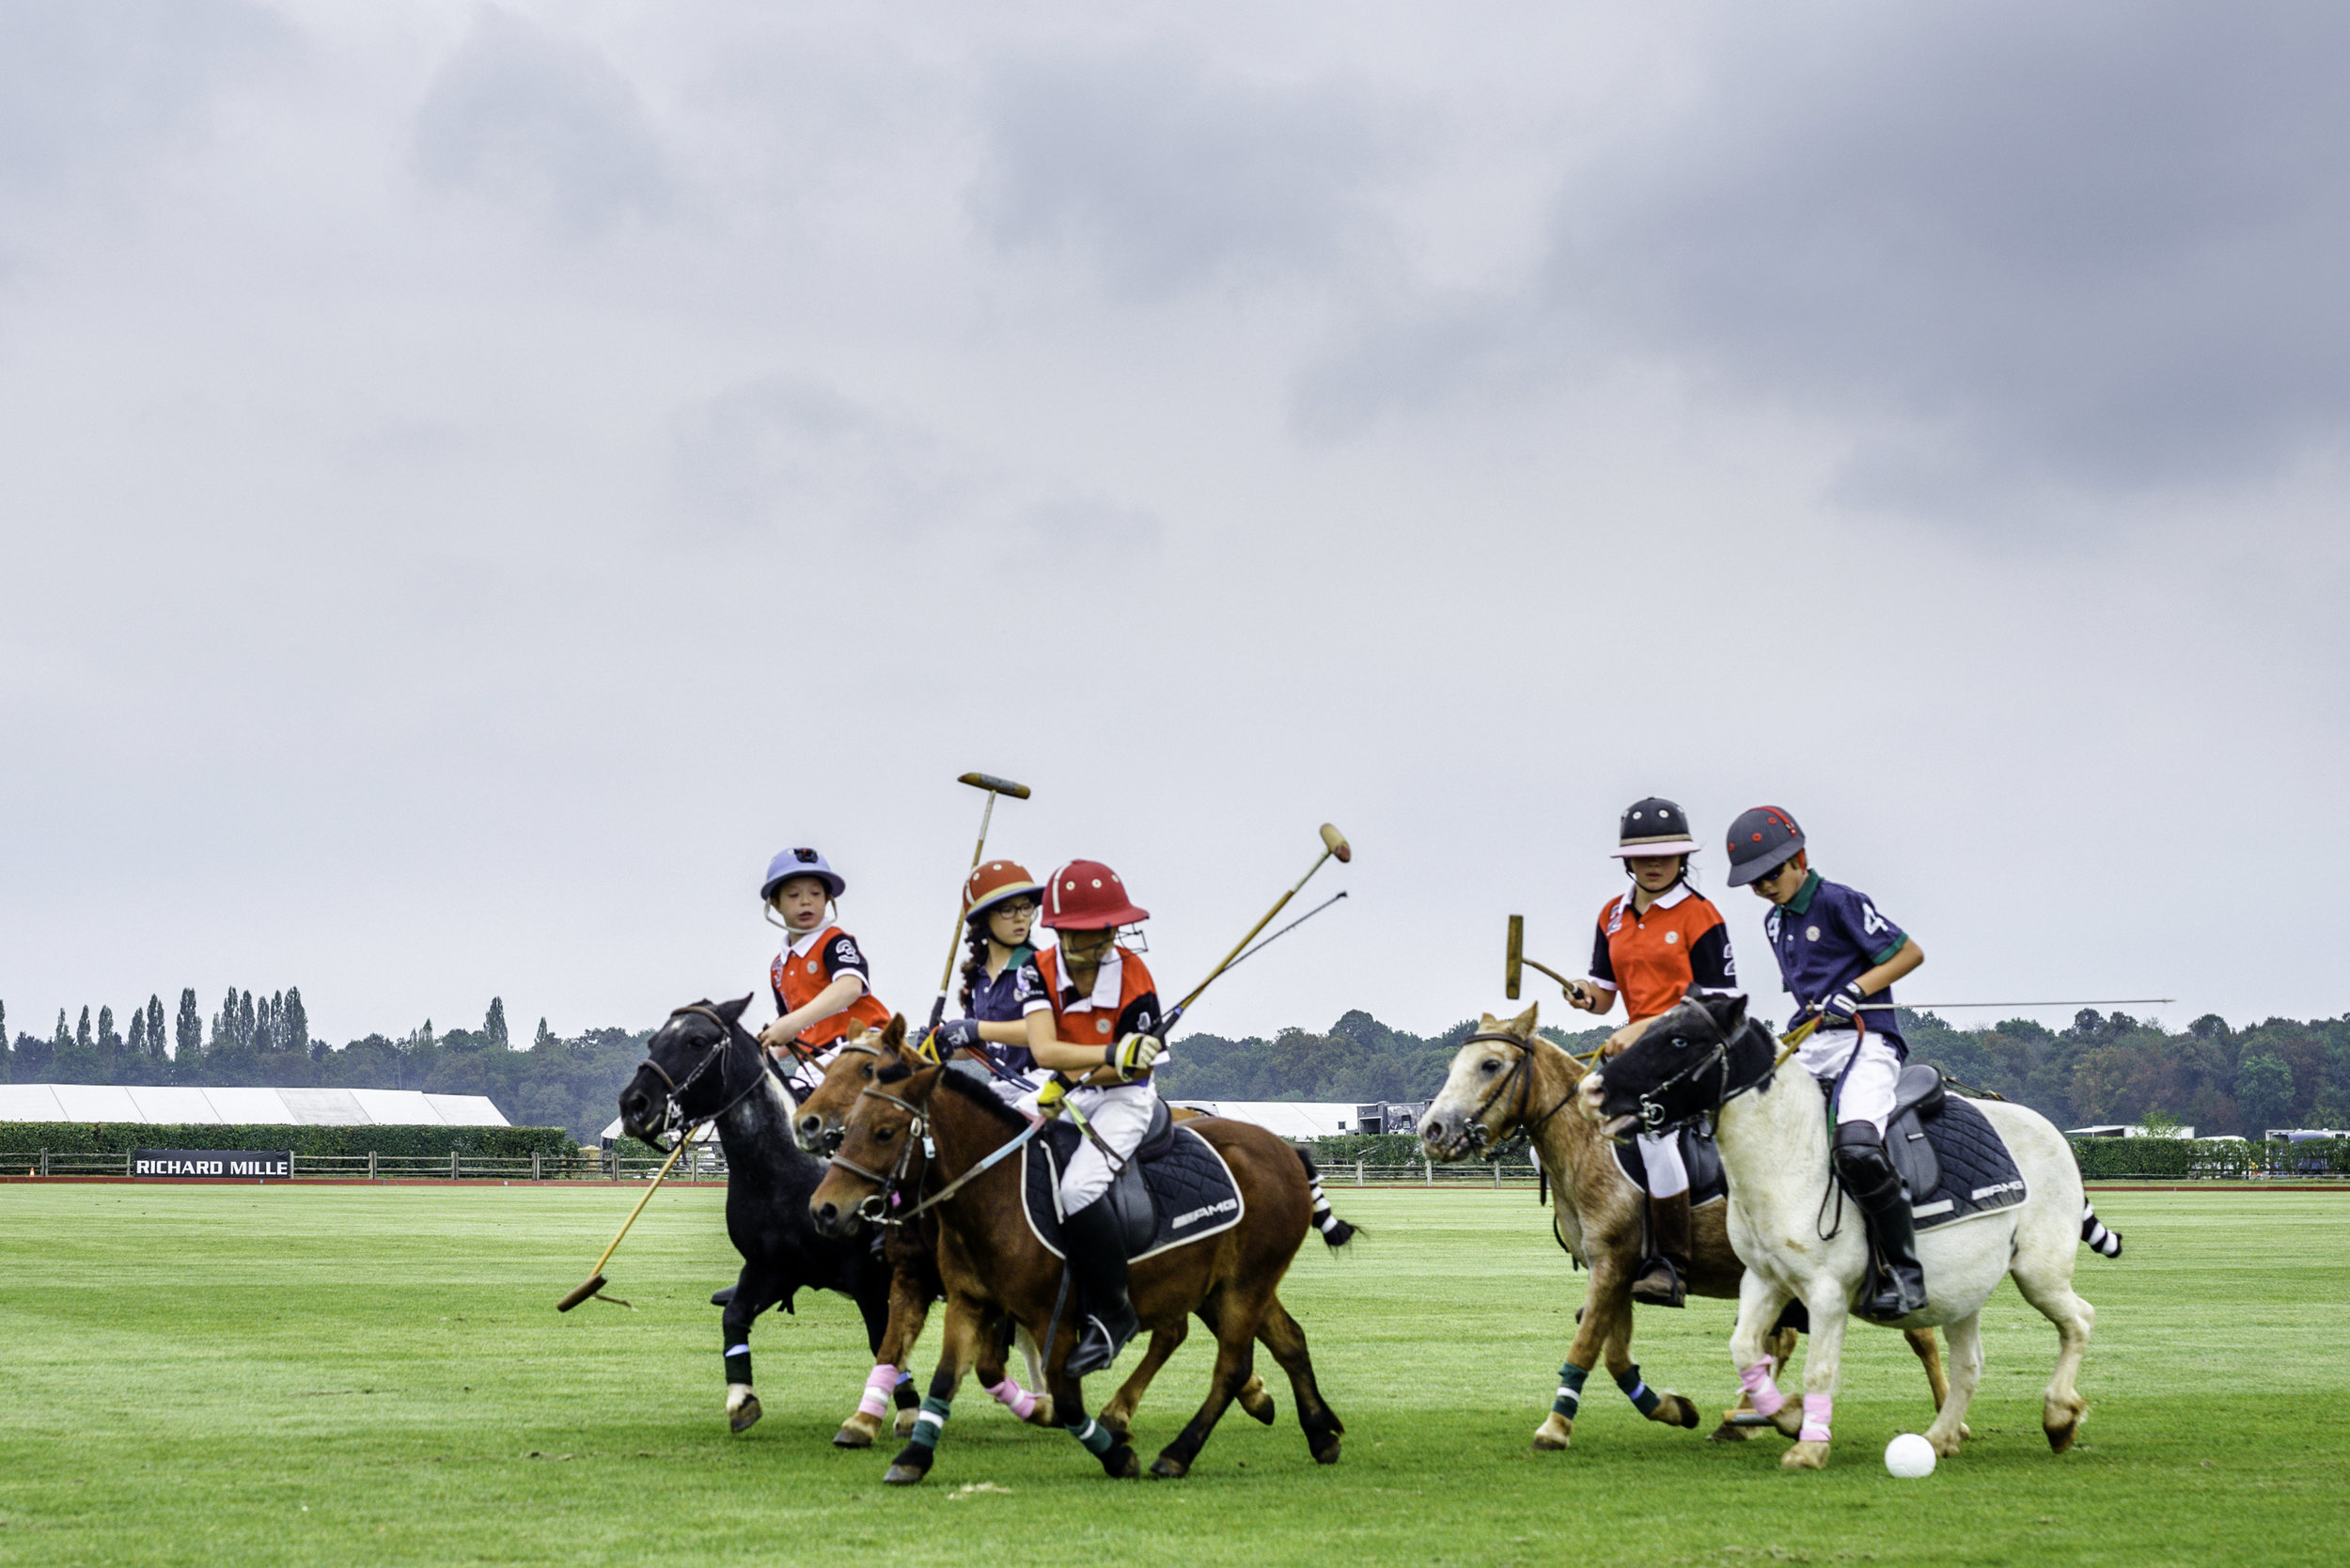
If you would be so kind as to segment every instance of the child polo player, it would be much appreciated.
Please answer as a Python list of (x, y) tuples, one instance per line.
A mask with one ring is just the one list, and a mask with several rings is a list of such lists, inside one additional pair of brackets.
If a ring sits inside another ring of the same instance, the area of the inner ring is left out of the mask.
[(964, 898), (968, 952), (962, 972), (961, 1000), (966, 1016), (943, 1025), (931, 1050), (942, 1061), (960, 1049), (986, 1057), (995, 1070), (991, 1088), (1018, 1109), (1030, 1110), (1042, 1078), (1034, 1052), (1057, 1037), (1052, 1002), (1030, 938), (1040, 909), (1041, 885), (1017, 862), (1000, 859), (977, 868), (966, 882)]
[[(1622, 861), (1634, 886), (1601, 910), (1588, 981), (1568, 991), (1569, 1004), (1600, 1016), (1611, 1011), (1620, 992), (1631, 1021), (1606, 1043), (1611, 1056), (1637, 1039), (1652, 1019), (1676, 1007), (1690, 989), (1724, 995), (1737, 988), (1726, 921), (1715, 905), (1695, 891), (1687, 880), (1689, 857), (1698, 850), (1681, 808), (1669, 800), (1651, 796), (1626, 808), (1620, 821), (1620, 846), (1613, 855)], [(1635, 1302), (1675, 1308), (1684, 1306), (1692, 1222), (1688, 1178), (1675, 1132), (1637, 1136), (1648, 1194), (1653, 1255), (1630, 1291)]]
[(1817, 1013), (1820, 1025), (1797, 1051), (1796, 1059), (1812, 1076), (1832, 1087), (1833, 1163), (1843, 1186), (1862, 1211), (1884, 1269), (1874, 1291), (1856, 1306), (1861, 1315), (1885, 1322), (1922, 1309), (1927, 1300), (1907, 1197), (1885, 1148), (1884, 1137), (1906, 1048), (1892, 1008), (1863, 1005), (1892, 1002), (1890, 985), (1923, 964), (1919, 946), (1857, 889), (1826, 880), (1809, 867), (1805, 835), (1789, 813), (1764, 806), (1739, 815), (1727, 834), (1731, 885), (1747, 886), (1771, 904), (1764, 926), (1787, 990), (1799, 1005), (1799, 1017)]
[(778, 1056), (791, 1055), (801, 1062), (791, 1085), (794, 1095), (804, 1097), (821, 1081), (823, 1069), (851, 1027), (878, 1028), (890, 1018), (890, 1011), (871, 994), (869, 964), (854, 938), (826, 918), (828, 906), (845, 892), (845, 882), (814, 848), (782, 850), (772, 859), (760, 892), (772, 921), (779, 921), (786, 934), (769, 971), (779, 1016), (760, 1033), (760, 1043)]

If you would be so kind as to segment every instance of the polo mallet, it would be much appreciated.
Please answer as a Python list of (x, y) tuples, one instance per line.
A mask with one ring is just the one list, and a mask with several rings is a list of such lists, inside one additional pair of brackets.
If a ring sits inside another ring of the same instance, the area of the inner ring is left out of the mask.
[[(567, 1312), (586, 1300), (599, 1295), (607, 1279), (603, 1271), (634, 1223), (690, 1142), (690, 1137), (681, 1137), (676, 1147), (671, 1151), (636, 1205), (598, 1261), (589, 1278), (560, 1300), (557, 1305), (557, 1312)], [(603, 1297), (620, 1305), (629, 1306), (619, 1298)]]
[(1570, 998), (1580, 997), (1586, 993), (1582, 983), (1568, 978), (1540, 962), (1525, 957), (1523, 951), (1524, 916), (1514, 914), (1508, 917), (1508, 926), (1505, 976), (1505, 996), (1514, 1001), (1520, 996), (1523, 967), (1531, 967), (1558, 981)]
[(1167, 1040), (1190, 1005), (1219, 977), (1240, 960), (1254, 940), (1328, 859), (1335, 857), (1342, 863), (1351, 863), (1352, 848), (1344, 837), (1333, 824), (1324, 823), (1319, 830), (1324, 849), (1311, 867), (1253, 926), (1207, 977), (1161, 1018), (1157, 1030), (1160, 1040)]
[[(986, 792), (987, 799), (970, 870), (976, 871), (982, 859), (994, 806), (999, 794), (1026, 800), (1031, 796), (1030, 787), (990, 775), (975, 772), (959, 776), (959, 782)], [(939, 1028), (951, 989), (957, 956), (964, 943), (964, 919), (959, 910), (945, 968), (923, 1037)]]

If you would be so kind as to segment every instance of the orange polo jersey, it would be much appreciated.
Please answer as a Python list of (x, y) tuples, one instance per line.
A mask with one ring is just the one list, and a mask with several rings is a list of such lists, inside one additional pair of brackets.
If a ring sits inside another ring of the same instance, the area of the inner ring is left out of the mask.
[(865, 984), (865, 993), (842, 1011), (807, 1027), (798, 1037), (803, 1046), (813, 1048), (828, 1045), (860, 1023), (870, 1029), (882, 1027), (891, 1016), (889, 1009), (873, 996), (869, 967), (854, 937), (835, 926), (825, 928), (814, 941), (789, 946), (771, 964), (771, 981), (780, 1011), (789, 1012), (806, 1005), (843, 973), (856, 974)]
[(1600, 912), (1590, 980), (1605, 989), (1622, 991), (1630, 1020), (1655, 1016), (1674, 1007), (1692, 985), (1710, 991), (1735, 991), (1737, 984), (1726, 922), (1717, 908), (1682, 882), (1655, 899), (1644, 915), (1635, 912), (1630, 892), (1609, 902)]

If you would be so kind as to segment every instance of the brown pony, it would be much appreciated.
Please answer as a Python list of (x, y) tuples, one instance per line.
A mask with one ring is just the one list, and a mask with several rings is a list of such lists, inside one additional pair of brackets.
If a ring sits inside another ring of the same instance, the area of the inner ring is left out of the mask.
[[(1035, 1238), (1023, 1211), (1020, 1157), (985, 1161), (1030, 1133), (1031, 1123), (962, 1069), (910, 1067), (902, 1061), (884, 1067), (856, 1098), (839, 1152), (808, 1201), (817, 1230), (836, 1235), (854, 1228), (869, 1206), (886, 1206), (892, 1194), (938, 1217), (937, 1261), (948, 1306), (945, 1343), (916, 1433), (884, 1478), (893, 1484), (916, 1483), (928, 1474), (953, 1397), (995, 1317), (1009, 1314), (1042, 1350), (1048, 1389), (1060, 1422), (1117, 1479), (1136, 1476), (1140, 1466), (1129, 1440), (1086, 1417), (1080, 1382), (1065, 1371), (1078, 1336), (1064, 1264)], [(1240, 1185), (1246, 1215), (1236, 1227), (1136, 1262), (1129, 1286), (1140, 1322), (1156, 1332), (1175, 1330), (1196, 1312), (1216, 1336), (1217, 1355), (1207, 1401), (1151, 1468), (1163, 1479), (1185, 1475), (1221, 1416), (1251, 1376), (1254, 1342), (1261, 1340), (1289, 1375), (1310, 1451), (1320, 1464), (1338, 1461), (1343, 1427), (1317, 1388), (1304, 1332), (1277, 1300), (1277, 1289), (1303, 1241), (1314, 1213), (1309, 1168), (1298, 1152), (1267, 1130), (1246, 1122), (1204, 1117), (1188, 1125), (1216, 1150)], [(903, 1154), (917, 1144), (932, 1151), (918, 1183), (901, 1177)], [(1332, 1246), (1341, 1245), (1352, 1229), (1334, 1219), (1324, 1231)]]
[[(933, 1212), (908, 1225), (888, 1227), (884, 1250), (891, 1268), (887, 1321), (863, 1401), (832, 1439), (838, 1448), (868, 1448), (879, 1434), (886, 1405), (884, 1372), (894, 1385), (896, 1371), (908, 1365), (932, 1303), (945, 1294), (936, 1257), (938, 1221)], [(903, 1016), (894, 1016), (877, 1036), (860, 1031), (844, 1042), (818, 1087), (799, 1105), (792, 1121), (795, 1140), (809, 1153), (827, 1155), (839, 1142), (850, 1111), (862, 1091), (885, 1067), (901, 1062), (911, 1072), (926, 1064), (904, 1044), (907, 1028)], [(1128, 1435), (1133, 1411), (1167, 1360), (1188, 1336), (1188, 1320), (1152, 1333), (1147, 1354), (1097, 1419), (1122, 1439)], [(979, 1338), (977, 1368), (982, 1388), (1007, 1390), (996, 1398), (1031, 1425), (1051, 1426), (1054, 1408), (1050, 1394), (1023, 1389), (1008, 1380), (1002, 1333), (990, 1331)], [(1277, 1413), (1261, 1377), (1252, 1373), (1237, 1397), (1246, 1412), (1270, 1425)], [(917, 1413), (909, 1403), (898, 1410), (894, 1434), (901, 1438), (911, 1435)], [(1043, 1376), (1032, 1344), (1024, 1342), (1031, 1385), (1041, 1388)], [(1199, 1112), (1172, 1106), (1176, 1121), (1194, 1119)], [(918, 1167), (909, 1169), (910, 1181), (919, 1176)]]
[[(1505, 1023), (1487, 1013), (1455, 1057), (1444, 1088), (1420, 1123), (1423, 1145), (1432, 1158), (1449, 1163), (1524, 1131), (1534, 1144), (1553, 1195), (1555, 1235), (1573, 1258), (1590, 1272), (1567, 1363), (1588, 1373), (1604, 1355), (1609, 1373), (1650, 1419), (1694, 1430), (1701, 1419), (1692, 1402), (1676, 1392), (1648, 1389), (1629, 1354), (1634, 1324), (1630, 1290), (1644, 1255), (1643, 1191), (1622, 1173), (1609, 1142), (1588, 1119), (1563, 1108), (1587, 1070), (1577, 1058), (1535, 1032), (1537, 1006)], [(1716, 1200), (1692, 1210), (1690, 1294), (1736, 1299), (1745, 1271), (1726, 1233), (1727, 1204)], [(1562, 1368), (1563, 1382), (1551, 1412), (1534, 1434), (1535, 1450), (1568, 1449), (1581, 1388)], [(1926, 1373), (1937, 1410), (1949, 1387), (1937, 1342), (1930, 1328), (1904, 1333)], [(1794, 1327), (1780, 1327), (1764, 1341), (1776, 1370), (1793, 1353), (1798, 1335)], [(1752, 1428), (1727, 1419), (1711, 1435), (1716, 1440), (1743, 1440)]]

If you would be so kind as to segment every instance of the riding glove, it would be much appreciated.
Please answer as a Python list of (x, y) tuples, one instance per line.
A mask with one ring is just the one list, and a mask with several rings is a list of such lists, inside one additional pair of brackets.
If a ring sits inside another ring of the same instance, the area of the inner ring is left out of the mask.
[(1829, 1022), (1850, 1023), (1855, 1020), (1865, 996), (1856, 980), (1847, 983), (1823, 999), (1816, 1007)]
[(1130, 1080), (1150, 1070), (1165, 1052), (1165, 1043), (1156, 1037), (1141, 1033), (1130, 1033), (1104, 1051), (1105, 1064), (1112, 1068), (1120, 1078)]

